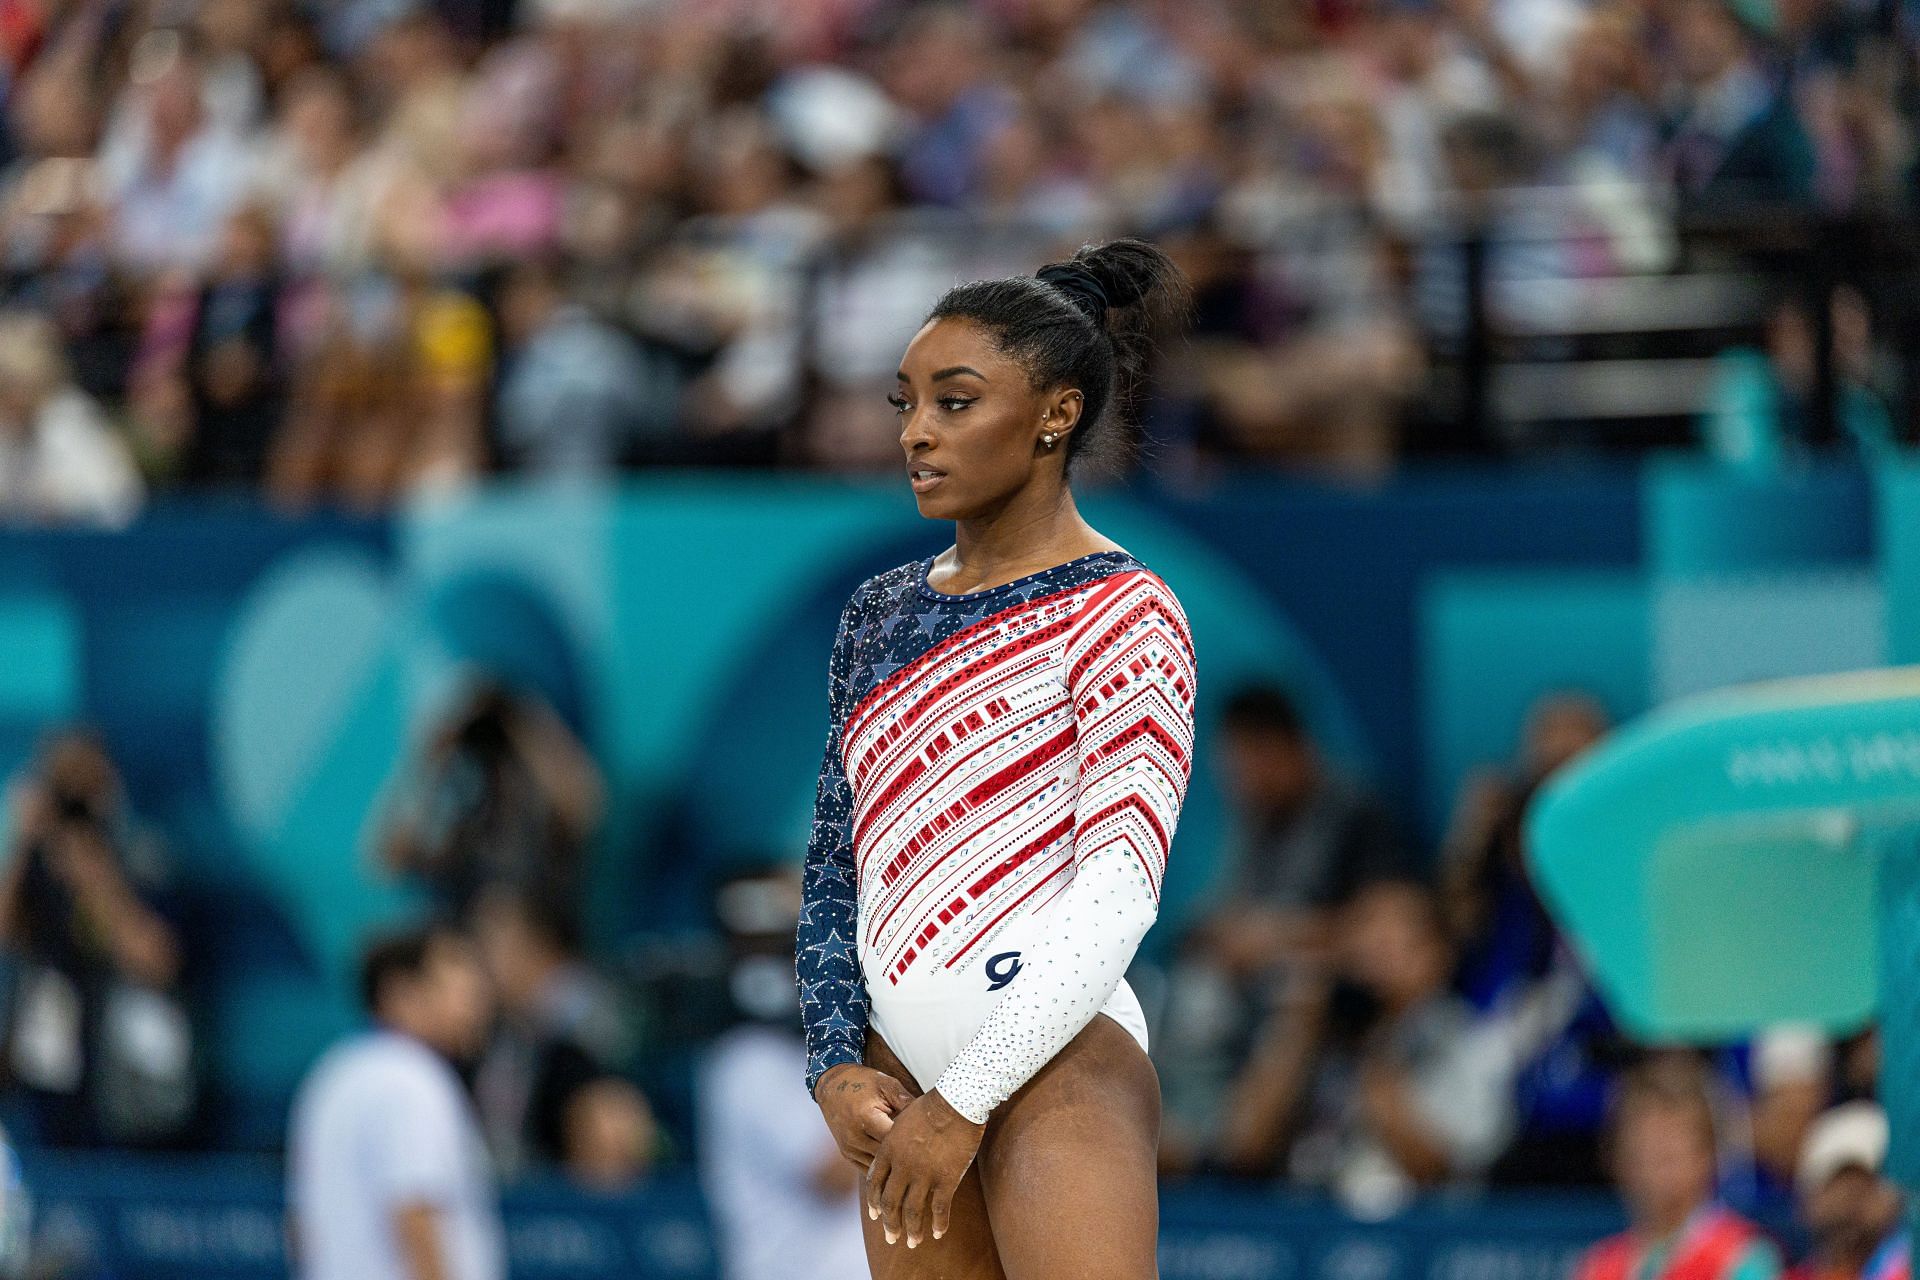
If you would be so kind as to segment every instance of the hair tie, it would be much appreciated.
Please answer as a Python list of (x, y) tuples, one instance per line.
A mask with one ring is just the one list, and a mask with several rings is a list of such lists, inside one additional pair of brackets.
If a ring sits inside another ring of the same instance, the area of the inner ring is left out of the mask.
[(1110, 304), (1109, 296), (1100, 281), (1091, 273), (1082, 267), (1071, 262), (1044, 267), (1038, 271), (1035, 278), (1048, 284), (1065, 295), (1076, 308), (1097, 324), (1101, 322)]

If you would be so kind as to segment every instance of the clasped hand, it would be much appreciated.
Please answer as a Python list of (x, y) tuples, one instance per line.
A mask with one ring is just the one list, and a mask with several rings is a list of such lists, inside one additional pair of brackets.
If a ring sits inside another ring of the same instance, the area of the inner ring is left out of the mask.
[(842, 1153), (867, 1170), (862, 1194), (869, 1217), (881, 1222), (888, 1244), (904, 1239), (912, 1249), (930, 1234), (937, 1240), (949, 1229), (953, 1196), (979, 1148), (984, 1128), (960, 1115), (936, 1090), (914, 1099), (899, 1080), (870, 1068), (848, 1064), (835, 1068), (820, 1080), (815, 1094)]

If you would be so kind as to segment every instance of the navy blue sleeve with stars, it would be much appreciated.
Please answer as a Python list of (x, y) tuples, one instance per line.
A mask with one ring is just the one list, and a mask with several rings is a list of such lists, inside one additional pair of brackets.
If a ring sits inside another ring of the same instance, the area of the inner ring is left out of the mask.
[(810, 1095), (822, 1074), (834, 1065), (863, 1062), (869, 1002), (856, 951), (857, 882), (851, 831), (852, 795), (843, 771), (841, 737), (849, 702), (854, 630), (863, 591), (857, 591), (841, 615), (829, 663), (829, 697), (830, 729), (822, 763), (803, 877), (803, 900), (796, 943), (796, 965), (808, 1057), (806, 1084)]

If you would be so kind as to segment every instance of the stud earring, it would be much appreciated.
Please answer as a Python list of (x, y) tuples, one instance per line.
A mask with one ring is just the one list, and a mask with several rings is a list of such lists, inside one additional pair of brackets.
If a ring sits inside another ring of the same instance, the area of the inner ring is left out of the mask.
[(1054, 447), (1057, 441), (1055, 433), (1049, 432), (1042, 437), (1044, 445), (1050, 449)]

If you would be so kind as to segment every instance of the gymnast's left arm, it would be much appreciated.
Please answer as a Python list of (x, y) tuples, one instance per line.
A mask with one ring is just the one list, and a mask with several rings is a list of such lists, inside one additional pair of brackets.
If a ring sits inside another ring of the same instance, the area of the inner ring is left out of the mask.
[(1081, 780), (1074, 831), (1076, 867), (1073, 880), (1050, 910), (1046, 933), (1024, 958), (1023, 972), (935, 1086), (961, 1116), (980, 1123), (1082, 1030), (1113, 995), (1157, 913), (1168, 850), (1189, 780), (1193, 746), (1194, 658), (1186, 621), (1171, 593), (1156, 579), (1143, 574), (1139, 585), (1127, 588), (1068, 646), (1069, 686), (1077, 722)]

